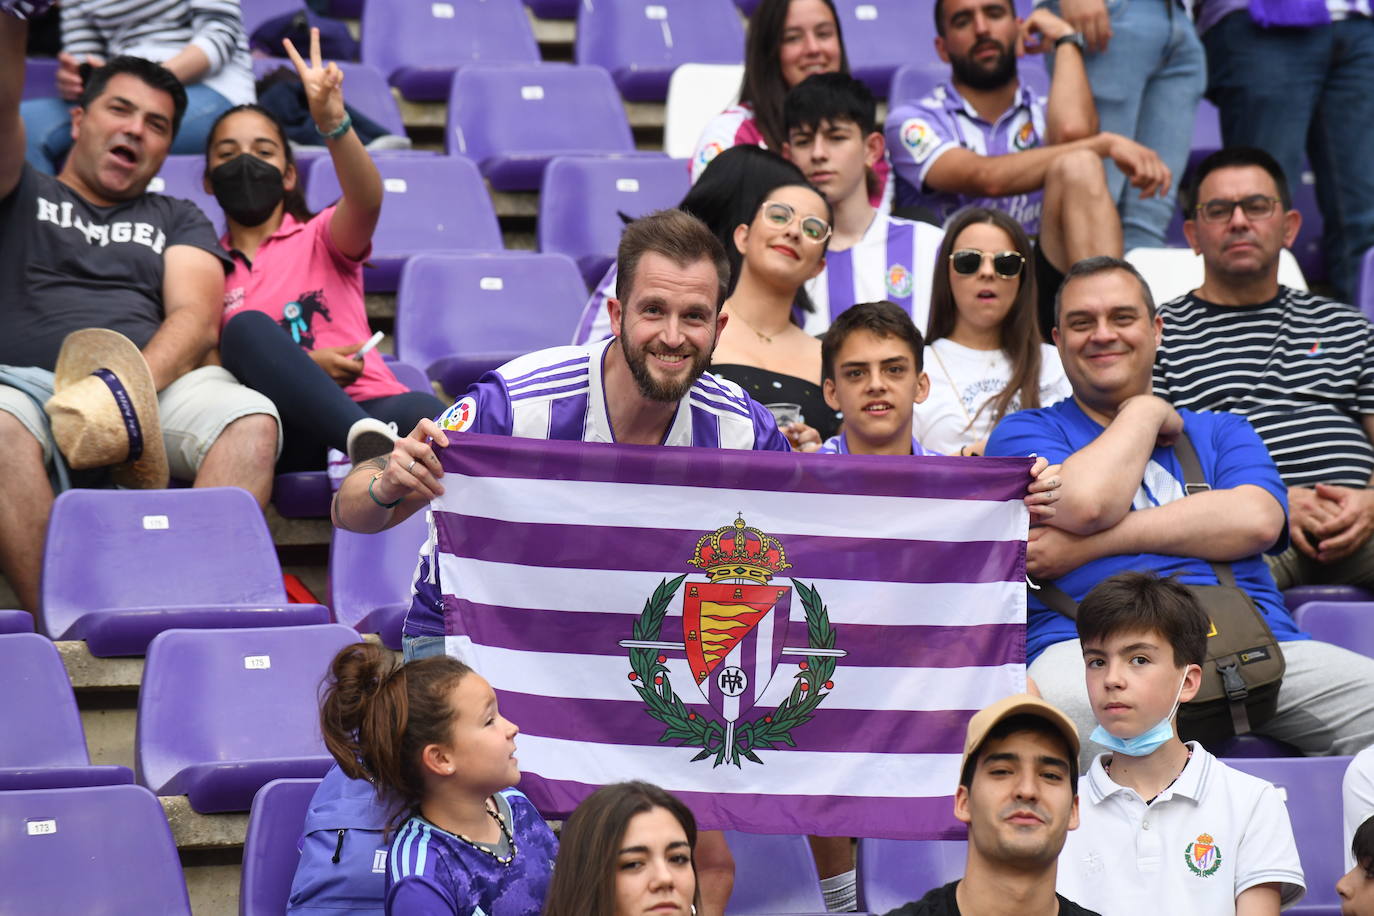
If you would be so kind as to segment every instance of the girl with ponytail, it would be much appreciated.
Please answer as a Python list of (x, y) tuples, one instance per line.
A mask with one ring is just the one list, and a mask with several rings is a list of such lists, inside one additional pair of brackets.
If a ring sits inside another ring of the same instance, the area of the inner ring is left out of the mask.
[(391, 841), (386, 874), (386, 914), (469, 914), (478, 911), (492, 916), (537, 916), (541, 910), (557, 850), (557, 840), (528, 799), (512, 787), (520, 777), (515, 751), (516, 726), (501, 716), (491, 684), (466, 665), (450, 656), (434, 656), (402, 665), (377, 645), (359, 644), (344, 648), (332, 662), (321, 707), (321, 727), (326, 745), (346, 775), (371, 781), (382, 801), (392, 807), (391, 826), (399, 825)]

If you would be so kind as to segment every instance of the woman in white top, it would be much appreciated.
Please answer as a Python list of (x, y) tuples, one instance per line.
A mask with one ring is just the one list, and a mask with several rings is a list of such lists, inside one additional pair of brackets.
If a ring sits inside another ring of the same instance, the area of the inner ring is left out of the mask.
[(1021, 225), (1000, 210), (977, 207), (960, 211), (947, 224), (937, 268), (934, 274), (923, 367), (930, 380), (930, 396), (915, 408), (914, 434), (925, 447), (944, 454), (981, 455), (990, 431), (1002, 417), (1017, 410), (1051, 405), (1072, 393), (1055, 347), (1040, 342), (1036, 316), (1035, 272), (1028, 266), (1034, 250)]

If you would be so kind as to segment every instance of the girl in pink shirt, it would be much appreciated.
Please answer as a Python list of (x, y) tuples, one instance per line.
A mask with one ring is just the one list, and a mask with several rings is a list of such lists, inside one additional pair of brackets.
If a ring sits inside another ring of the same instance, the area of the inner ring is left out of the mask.
[(284, 44), (303, 81), (312, 118), (330, 153), (343, 193), (337, 204), (314, 216), (306, 209), (293, 156), (281, 126), (270, 113), (255, 105), (241, 105), (226, 112), (213, 126), (207, 143), (206, 180), (226, 214), (227, 231), (221, 241), (236, 264), (226, 279), (220, 352), (223, 363), (239, 380), (271, 397), (282, 416), (284, 440), (278, 471), (323, 469), (328, 446), (347, 452), (354, 463), (391, 452), (396, 429), (409, 430), (422, 418), (438, 415), (443, 406), (431, 393), (409, 391), (393, 374), (375, 348), (360, 358), (354, 356), (371, 336), (364, 307), (362, 271), (382, 204), (383, 188), (378, 171), (350, 125), (341, 91), (342, 73), (334, 63), (322, 67), (317, 30), (312, 30), (311, 62), (307, 65), (288, 40)]

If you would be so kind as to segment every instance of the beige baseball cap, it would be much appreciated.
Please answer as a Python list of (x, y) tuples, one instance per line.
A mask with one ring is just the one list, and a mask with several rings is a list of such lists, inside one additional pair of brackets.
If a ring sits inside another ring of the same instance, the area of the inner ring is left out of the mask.
[(1045, 720), (1060, 732), (1069, 746), (1072, 759), (1076, 760), (1079, 754), (1080, 744), (1076, 727), (1070, 718), (1057, 708), (1039, 697), (1024, 693), (1007, 696), (977, 712), (969, 721), (960, 768), (962, 774), (971, 756), (975, 754), (988, 735), (998, 723), (1017, 715), (1033, 715)]

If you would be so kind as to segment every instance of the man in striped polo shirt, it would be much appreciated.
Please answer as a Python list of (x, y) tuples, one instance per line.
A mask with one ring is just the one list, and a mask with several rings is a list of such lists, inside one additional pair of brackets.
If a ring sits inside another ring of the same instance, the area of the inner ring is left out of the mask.
[(1165, 333), (1154, 371), (1154, 390), (1177, 407), (1233, 412), (1248, 418), (1269, 450), (1288, 489), (1290, 548), (1269, 561), (1279, 588), (1302, 584), (1351, 584), (1374, 588), (1374, 439), (1374, 326), (1351, 306), (1277, 283), (1279, 253), (1294, 241), (1301, 223), (1280, 166), (1266, 151), (1235, 146), (1207, 157), (1184, 194), (1187, 239), (1204, 258), (1205, 276), (1201, 287), (1162, 306)]

